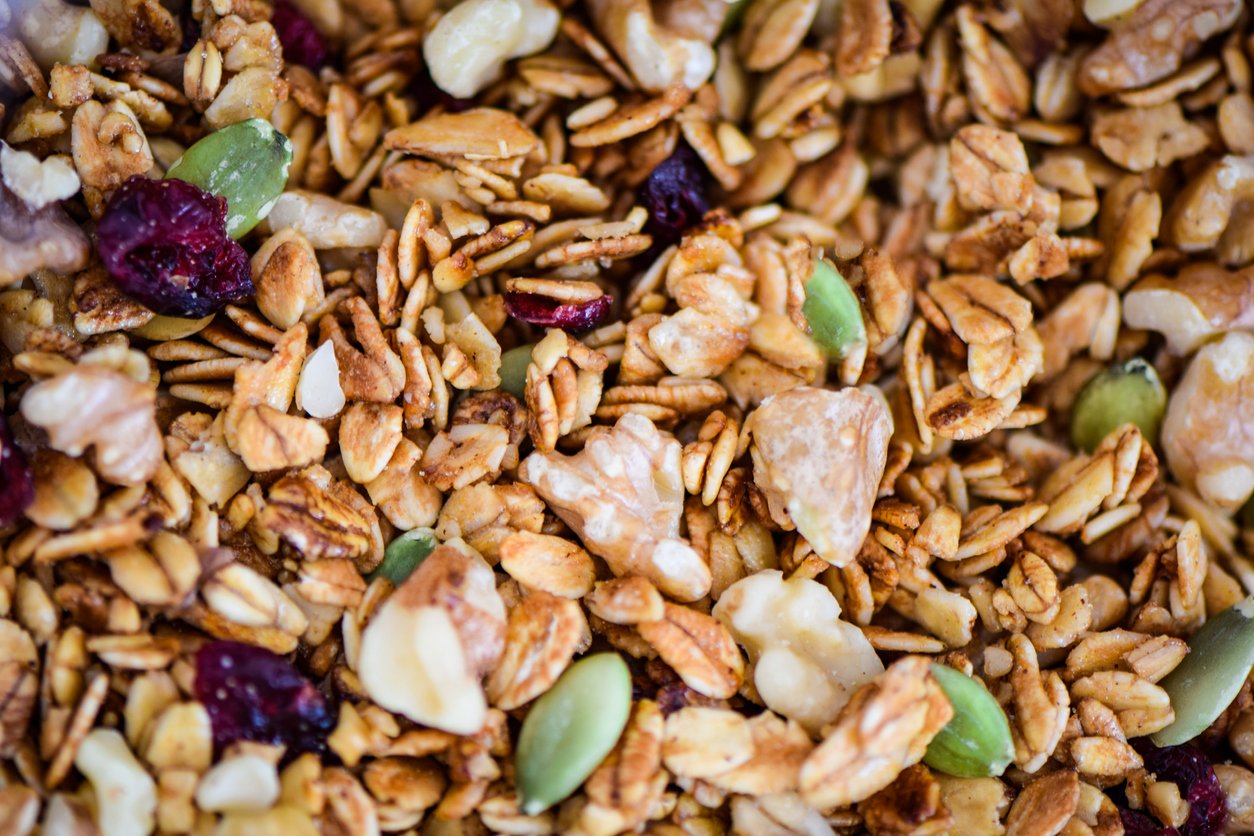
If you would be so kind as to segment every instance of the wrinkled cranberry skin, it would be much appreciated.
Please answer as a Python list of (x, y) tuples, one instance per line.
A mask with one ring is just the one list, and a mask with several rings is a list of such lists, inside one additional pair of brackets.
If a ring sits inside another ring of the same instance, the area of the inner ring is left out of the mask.
[(328, 57), (328, 49), (325, 41), (309, 17), (287, 0), (275, 0), (271, 22), (282, 45), (284, 59), (289, 63), (300, 64), (316, 72), (326, 64)]
[(28, 462), (17, 447), (4, 415), (0, 412), (0, 529), (17, 520), (34, 499), (34, 481)]
[[(1160, 827), (1151, 819), (1131, 811), (1120, 810), (1126, 832), (1132, 836), (1153, 834), (1157, 836), (1213, 836), (1222, 833), (1227, 817), (1226, 803), (1222, 788), (1209, 761), (1197, 746), (1190, 744), (1160, 748), (1155, 746), (1146, 738), (1135, 738), (1129, 742), (1143, 758), (1145, 769), (1161, 779), (1176, 783), (1185, 794), (1185, 798), (1190, 804), (1189, 817), (1180, 829)], [(1146, 821), (1136, 821), (1137, 816)]]
[(114, 192), (97, 227), (97, 247), (106, 270), (122, 290), (158, 314), (198, 318), (214, 313), (229, 303), (242, 300), (254, 294), (249, 257), (243, 248), (226, 234), (226, 201), (178, 179), (152, 180), (134, 175)]
[(542, 327), (559, 328), (570, 333), (578, 333), (593, 329), (602, 323), (608, 316), (613, 300), (610, 295), (603, 295), (589, 302), (574, 304), (564, 304), (543, 295), (519, 292), (507, 292), (504, 296), (506, 312), (513, 318)]
[(1120, 815), (1124, 830), (1125, 836), (1181, 836), (1180, 831), (1173, 827), (1162, 826), (1158, 821), (1142, 813), (1126, 809), (1120, 809)]
[(697, 154), (681, 139), (672, 154), (653, 170), (640, 188), (639, 199), (649, 213), (650, 218), (645, 230), (653, 235), (655, 242), (670, 244), (678, 242), (686, 229), (696, 224), (709, 209), (708, 180), (704, 166)]
[(336, 717), (316, 687), (284, 658), (264, 649), (233, 641), (214, 641), (201, 646), (196, 655), (195, 695), (205, 706), (210, 717), (215, 745), (220, 749), (238, 739), (286, 746), (289, 754), (304, 752), (325, 753), (327, 736), (336, 724)]

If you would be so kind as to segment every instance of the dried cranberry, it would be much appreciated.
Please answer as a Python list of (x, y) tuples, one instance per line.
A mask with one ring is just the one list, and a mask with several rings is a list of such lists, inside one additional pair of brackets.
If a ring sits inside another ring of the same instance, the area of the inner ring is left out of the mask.
[(510, 316), (533, 325), (562, 329), (568, 332), (577, 333), (589, 330), (601, 324), (609, 314), (613, 299), (610, 295), (603, 295), (588, 302), (564, 304), (544, 295), (520, 292), (507, 292), (504, 297), (506, 311)]
[(1181, 836), (1180, 831), (1173, 827), (1163, 826), (1156, 820), (1142, 813), (1126, 809), (1120, 809), (1120, 814), (1125, 836)]
[(445, 111), (455, 113), (464, 111), (474, 106), (473, 100), (457, 98), (445, 92), (433, 80), (425, 64), (421, 64), (416, 71), (410, 85), (410, 91), (418, 102), (420, 115), (438, 106), (442, 107)]
[(0, 529), (14, 522), (31, 503), (34, 497), (34, 485), (32, 473), (28, 463), (22, 453), (16, 446), (4, 415), (0, 412)]
[(213, 641), (202, 646), (196, 655), (195, 694), (209, 712), (215, 744), (220, 748), (240, 739), (286, 746), (289, 753), (308, 752), (323, 753), (326, 748), (326, 737), (336, 724), (336, 719), (327, 702), (311, 681), (300, 673), (284, 658), (264, 649), (233, 641)]
[[(1136, 738), (1130, 742), (1144, 760), (1145, 768), (1159, 779), (1173, 782), (1180, 787), (1190, 805), (1189, 817), (1178, 832), (1184, 836), (1213, 836), (1222, 832), (1227, 816), (1226, 804), (1222, 788), (1209, 761), (1197, 746), (1190, 744), (1158, 748), (1145, 738)], [(1152, 833), (1158, 836), (1171, 836), (1177, 832), (1174, 828), (1162, 828), (1155, 830), (1129, 830), (1129, 818), (1124, 816), (1125, 828), (1130, 833)]]
[(316, 71), (324, 66), (328, 57), (328, 51), (326, 43), (310, 18), (296, 6), (286, 0), (275, 0), (271, 22), (282, 45), (284, 59), (289, 63), (299, 64)]
[(686, 229), (696, 224), (709, 209), (708, 182), (705, 168), (699, 157), (687, 144), (680, 140), (672, 154), (652, 171), (641, 187), (638, 197), (651, 216), (645, 230), (654, 236), (654, 241), (669, 244), (679, 241)]
[(185, 317), (203, 317), (254, 294), (249, 258), (244, 249), (226, 234), (226, 201), (178, 179), (150, 180), (136, 174), (114, 192), (97, 227), (97, 247), (106, 269), (121, 289), (157, 313)]

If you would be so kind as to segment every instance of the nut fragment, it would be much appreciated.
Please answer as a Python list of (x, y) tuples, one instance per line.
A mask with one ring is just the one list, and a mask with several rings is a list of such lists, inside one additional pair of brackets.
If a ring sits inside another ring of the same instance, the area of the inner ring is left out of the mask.
[(152, 479), (163, 459), (161, 436), (154, 419), (156, 390), (119, 372), (101, 366), (83, 365), (37, 384), (27, 391), (21, 403), (22, 413), (27, 420), (47, 430), (53, 447), (71, 456), (80, 456), (90, 447), (94, 447), (97, 472), (106, 480), (121, 485), (140, 485)]
[(747, 650), (753, 665), (753, 684), (768, 708), (798, 722), (813, 732), (833, 721), (855, 691), (883, 671), (883, 665), (860, 629), (840, 619), (840, 606), (822, 584), (803, 578), (784, 579), (782, 572), (767, 569), (737, 582), (724, 591), (712, 612)]
[(678, 536), (684, 491), (680, 469), (681, 446), (678, 441), (662, 434), (646, 417), (627, 413), (612, 430), (596, 429), (590, 434), (581, 453), (568, 457), (555, 452), (534, 452), (519, 467), (519, 478), (533, 487), (559, 517), (578, 533), (590, 551), (605, 559), (616, 575), (642, 574), (665, 593), (681, 601), (695, 600), (708, 592), (712, 580), (709, 569), (698, 553)]
[(468, 99), (496, 79), (506, 61), (538, 52), (546, 48), (556, 35), (560, 16), (556, 8), (544, 0), (468, 0), (455, 6), (443, 15), (423, 42), (424, 57), (435, 83), (450, 96)]
[(764, 494), (775, 522), (794, 524), (819, 556), (836, 567), (847, 566), (854, 558), (870, 526), (871, 509), (885, 465), (892, 420), (882, 398), (851, 388), (839, 392), (801, 387), (771, 397), (748, 418), (745, 426), (752, 435), (755, 482)]
[(152, 832), (155, 824), (155, 813), (157, 805), (157, 788), (153, 779), (134, 756), (120, 733), (111, 729), (97, 728), (88, 733), (79, 746), (73, 763), (87, 777), (98, 799), (107, 799), (109, 803), (99, 805), (98, 824), (103, 836), (125, 836)]
[(1248, 413), (1254, 404), (1245, 394), (1254, 379), (1254, 336), (1234, 330), (1217, 342), (1206, 345), (1197, 353), (1170, 398), (1161, 431), (1161, 438), (1172, 472), (1183, 484), (1195, 488), (1200, 496), (1220, 508), (1230, 511), (1240, 507), (1254, 492), (1254, 452), (1247, 440), (1247, 429), (1254, 420)]
[(456, 734), (470, 734), (479, 730), (488, 714), (481, 678), (494, 665), (501, 653), (505, 628), (505, 607), (495, 588), (493, 572), (480, 555), (461, 543), (439, 545), (380, 608), (363, 633), (358, 668), (364, 689), (379, 705), (407, 716), (417, 722)]

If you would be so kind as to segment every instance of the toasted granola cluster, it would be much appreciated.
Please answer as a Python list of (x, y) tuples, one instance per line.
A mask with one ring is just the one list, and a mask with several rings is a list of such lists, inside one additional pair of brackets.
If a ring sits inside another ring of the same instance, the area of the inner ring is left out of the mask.
[[(1159, 749), (1148, 740), (1190, 709), (1163, 686), (1201, 625), (1254, 590), (1254, 17), (1240, 0), (121, 0), (0, 0), (0, 833), (7, 834), (711, 834), (1205, 834), (1254, 831), (1254, 694), (1246, 681), (1193, 744)], [(631, 690), (618, 743), (556, 798), (524, 797), (519, 727), (581, 658), (608, 651), (626, 661)], [(267, 121), (291, 143), (286, 187), (231, 239), (226, 198), (164, 176), (196, 141), (249, 119)], [(1008, 718), (1013, 765), (1000, 777), (957, 777), (923, 762), (929, 743), (961, 711), (930, 670), (937, 663), (980, 680)], [(1090, 380), (1134, 358), (1166, 395), (1165, 412), (1130, 423), (1087, 414), (1099, 437), (1079, 448), (1070, 424)], [(852, 295), (853, 322), (814, 326), (817, 258)]]

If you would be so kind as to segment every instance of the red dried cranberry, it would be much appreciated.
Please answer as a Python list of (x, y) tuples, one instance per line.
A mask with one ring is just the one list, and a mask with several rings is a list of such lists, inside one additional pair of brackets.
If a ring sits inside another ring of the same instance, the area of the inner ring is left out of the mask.
[(310, 18), (296, 6), (286, 0), (275, 0), (271, 22), (282, 45), (284, 59), (289, 63), (302, 65), (314, 71), (320, 70), (326, 64), (328, 52), (326, 43)]
[(505, 309), (510, 316), (533, 325), (562, 329), (571, 333), (578, 333), (595, 328), (605, 320), (609, 313), (613, 301), (611, 295), (603, 295), (589, 302), (564, 304), (543, 295), (520, 292), (508, 292), (504, 295)]
[(1165, 826), (1145, 814), (1136, 811), (1120, 808), (1120, 816), (1124, 829), (1125, 836), (1181, 836), (1180, 831), (1173, 827)]
[(196, 655), (195, 694), (209, 712), (215, 744), (220, 748), (240, 739), (286, 746), (289, 753), (306, 752), (324, 753), (326, 738), (335, 725), (336, 719), (323, 696), (309, 679), (300, 673), (284, 658), (264, 649), (234, 641), (213, 641), (202, 646)]
[(226, 201), (178, 179), (150, 180), (136, 174), (114, 192), (97, 227), (97, 247), (106, 269), (121, 289), (157, 313), (185, 317), (203, 317), (217, 311), (229, 303), (245, 299), (254, 293), (249, 258), (244, 249), (226, 234)]
[(687, 144), (680, 140), (672, 154), (652, 171), (641, 187), (638, 197), (651, 216), (645, 230), (653, 235), (655, 243), (671, 244), (679, 241), (686, 229), (696, 224), (709, 209), (708, 182), (705, 168), (699, 157)]
[(0, 529), (16, 521), (34, 499), (34, 485), (32, 473), (28, 463), (22, 453), (16, 446), (4, 415), (0, 412)]
[[(1222, 832), (1227, 818), (1227, 810), (1223, 790), (1211, 765), (1202, 751), (1194, 744), (1158, 748), (1145, 738), (1136, 738), (1130, 742), (1143, 759), (1147, 771), (1155, 774), (1158, 779), (1176, 783), (1185, 793), (1185, 798), (1190, 804), (1189, 816), (1178, 832), (1184, 836), (1213, 836)], [(1151, 831), (1159, 836), (1172, 836), (1176, 831), (1172, 827)], [(1129, 826), (1125, 818), (1125, 829)]]

